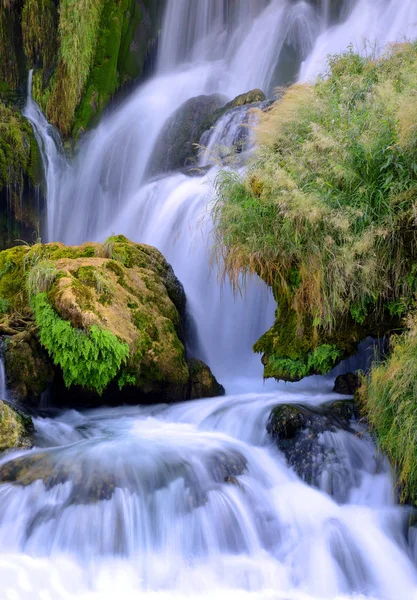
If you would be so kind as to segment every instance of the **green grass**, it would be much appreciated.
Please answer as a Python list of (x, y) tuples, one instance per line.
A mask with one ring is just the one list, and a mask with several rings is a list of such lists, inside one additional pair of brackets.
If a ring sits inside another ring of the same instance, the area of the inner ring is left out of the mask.
[(400, 485), (400, 493), (402, 501), (410, 501), (417, 504), (417, 394), (417, 325), (414, 317), (410, 330), (402, 335), (392, 339), (392, 350), (390, 356), (385, 362), (375, 366), (368, 377), (363, 377), (362, 386), (359, 391), (359, 397), (362, 410), (376, 431), (380, 447), (385, 452), (396, 468)]
[[(382, 320), (389, 309), (405, 313), (413, 303), (413, 294), (417, 289), (413, 266), (416, 257), (415, 240), (415, 215), (417, 196), (417, 44), (407, 43), (390, 48), (382, 58), (375, 60), (361, 57), (351, 51), (330, 58), (328, 74), (313, 86), (297, 85), (288, 88), (267, 113), (261, 114), (258, 135), (259, 148), (245, 177), (230, 171), (221, 172), (216, 182), (217, 199), (214, 209), (215, 230), (217, 235), (216, 254), (225, 275), (238, 287), (242, 274), (257, 273), (272, 287), (278, 303), (285, 302), (297, 318), (297, 336), (303, 336), (303, 330), (312, 331), (309, 352), (333, 337), (340, 328), (356, 327), (366, 329), (367, 323)], [(275, 353), (273, 342), (267, 349), (257, 348), (271, 356)], [(280, 352), (274, 359), (288, 358)]]

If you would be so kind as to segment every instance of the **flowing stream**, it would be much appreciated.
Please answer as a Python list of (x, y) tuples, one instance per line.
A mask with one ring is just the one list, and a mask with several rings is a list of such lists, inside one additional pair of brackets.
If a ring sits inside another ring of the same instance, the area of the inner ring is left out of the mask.
[[(249, 281), (241, 297), (236, 297), (227, 283), (220, 287), (215, 268), (210, 268), (212, 184), (220, 167), (212, 165), (196, 178), (176, 171), (151, 179), (148, 168), (159, 135), (169, 117), (187, 100), (198, 95), (220, 93), (231, 99), (258, 86), (271, 98), (275, 86), (298, 78), (308, 82), (325, 70), (326, 54), (344, 50), (349, 43), (361, 51), (379, 52), (386, 43), (417, 37), (417, 2), (413, 0), (317, 0), (313, 2), (286, 0), (168, 0), (162, 29), (156, 73), (83, 139), (75, 160), (64, 160), (58, 138), (29, 94), (25, 113), (35, 130), (43, 156), (47, 187), (47, 239), (76, 244), (88, 240), (102, 241), (113, 232), (159, 247), (186, 288), (189, 309), (197, 326), (196, 352), (206, 360), (229, 393), (226, 397), (165, 406), (70, 411), (36, 418), (36, 447), (1, 457), (0, 482), (0, 598), (15, 600), (138, 598), (214, 598), (302, 600), (370, 598), (377, 600), (410, 600), (417, 598), (416, 537), (409, 525), (410, 510), (396, 506), (390, 469), (360, 425), (353, 423), (350, 431), (324, 432), (322, 442), (332, 459), (322, 466), (320, 477), (313, 487), (301, 480), (267, 435), (266, 424), (272, 407), (285, 402), (318, 405), (335, 398), (328, 380), (314, 377), (296, 385), (262, 387), (260, 359), (251, 353), (251, 344), (272, 324), (274, 303), (268, 290), (258, 281)], [(199, 159), (202, 166), (223, 160), (222, 148), (233, 141), (243, 121), (250, 127), (252, 118), (244, 107), (222, 118), (205, 140), (206, 150)]]

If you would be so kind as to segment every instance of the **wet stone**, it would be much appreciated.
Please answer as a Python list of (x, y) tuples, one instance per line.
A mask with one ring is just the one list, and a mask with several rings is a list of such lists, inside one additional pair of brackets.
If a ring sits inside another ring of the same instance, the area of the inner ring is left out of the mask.
[(353, 401), (340, 401), (317, 407), (294, 405), (279, 405), (272, 410), (267, 425), (267, 430), (279, 449), (284, 455), (288, 463), (307, 484), (323, 487), (323, 480), (327, 481), (326, 490), (331, 495), (342, 501), (347, 494), (347, 486), (336, 485), (335, 481), (342, 479), (346, 468), (332, 446), (332, 435), (341, 431), (354, 433), (352, 420), (355, 415), (355, 407)]

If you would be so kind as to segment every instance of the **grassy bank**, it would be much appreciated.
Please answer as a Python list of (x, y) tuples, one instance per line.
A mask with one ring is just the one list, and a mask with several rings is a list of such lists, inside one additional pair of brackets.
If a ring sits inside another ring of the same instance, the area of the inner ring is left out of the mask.
[(400, 495), (402, 500), (417, 503), (417, 445), (416, 441), (417, 421), (417, 322), (415, 315), (410, 322), (410, 329), (404, 334), (393, 339), (390, 356), (386, 361), (374, 367), (368, 377), (364, 377), (359, 392), (359, 398), (362, 410), (377, 433), (378, 441), (382, 450), (386, 453), (397, 470), (400, 487)]
[(265, 376), (293, 380), (312, 373), (326, 372), (341, 358), (352, 352), (358, 340), (369, 334), (380, 334), (394, 328), (412, 305), (416, 288), (415, 244), (417, 184), (417, 45), (409, 43), (391, 47), (380, 59), (363, 58), (350, 51), (331, 58), (327, 74), (313, 86), (296, 85), (286, 90), (268, 112), (260, 115), (258, 134), (259, 148), (245, 177), (232, 172), (222, 172), (217, 179), (217, 200), (214, 211), (217, 240), (217, 257), (226, 275), (237, 286), (242, 274), (256, 273), (272, 287), (278, 306), (275, 325), (255, 345), (255, 350), (264, 354)]

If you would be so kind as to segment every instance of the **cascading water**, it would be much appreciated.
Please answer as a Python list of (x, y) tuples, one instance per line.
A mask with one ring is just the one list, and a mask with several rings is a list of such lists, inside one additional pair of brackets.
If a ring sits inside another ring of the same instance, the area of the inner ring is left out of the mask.
[[(327, 52), (343, 50), (349, 42), (358, 45), (363, 35), (387, 42), (417, 35), (410, 23), (417, 23), (417, 4), (412, 0), (360, 0), (297, 2), (286, 0), (168, 0), (156, 75), (84, 139), (77, 158), (68, 165), (57, 151), (55, 135), (30, 97), (25, 112), (37, 132), (44, 158), (48, 192), (48, 238), (69, 243), (103, 239), (113, 231), (157, 246), (167, 257), (185, 287), (190, 310), (198, 327), (200, 351), (221, 381), (250, 389), (252, 393), (171, 406), (106, 409), (36, 419), (36, 448), (3, 456), (0, 471), (0, 596), (12, 599), (101, 599), (123, 597), (181, 598), (185, 597), (300, 600), (371, 598), (378, 600), (417, 599), (416, 534), (406, 525), (411, 511), (395, 506), (390, 469), (359, 425), (320, 434), (326, 460), (313, 457), (321, 476), (309, 487), (287, 464), (265, 430), (270, 409), (283, 402), (318, 405), (335, 398), (325, 380), (314, 378), (297, 385), (277, 386), (273, 393), (253, 393), (254, 378), (259, 372), (259, 359), (251, 355), (250, 345), (272, 320), (273, 301), (261, 285), (251, 282), (243, 298), (236, 299), (227, 284), (220, 290), (209, 264), (211, 239), (210, 202), (217, 166), (197, 178), (176, 171), (149, 181), (147, 167), (165, 122), (184, 101), (201, 94), (221, 93), (231, 98), (256, 86), (267, 91), (299, 74), (306, 81), (322, 70)], [(252, 118), (244, 107), (223, 117), (205, 141), (208, 150), (200, 157), (201, 166), (228, 153), (221, 150), (239, 135), (238, 128)], [(253, 381), (238, 381), (242, 373)]]
[(2, 354), (3, 349), (0, 344), (0, 400), (7, 400), (8, 397), (7, 386), (6, 376), (4, 362)]
[(373, 444), (354, 422), (351, 431), (324, 432), (321, 444), (329, 450), (316, 488), (307, 485), (300, 480), (266, 436), (265, 423), (271, 408), (281, 402), (318, 403), (331, 399), (332, 394), (292, 388), (273, 394), (232, 396), (177, 405), (95, 410), (82, 414), (72, 411), (53, 419), (36, 419), (37, 448), (2, 458), (0, 473), (0, 586), (5, 598), (64, 598), (107, 599), (121, 594), (125, 598), (222, 598), (228, 595), (244, 599), (318, 600), (341, 598), (372, 598), (376, 600), (415, 599), (417, 578), (407, 534), (408, 510), (394, 506), (390, 473), (382, 458), (375, 457)]

